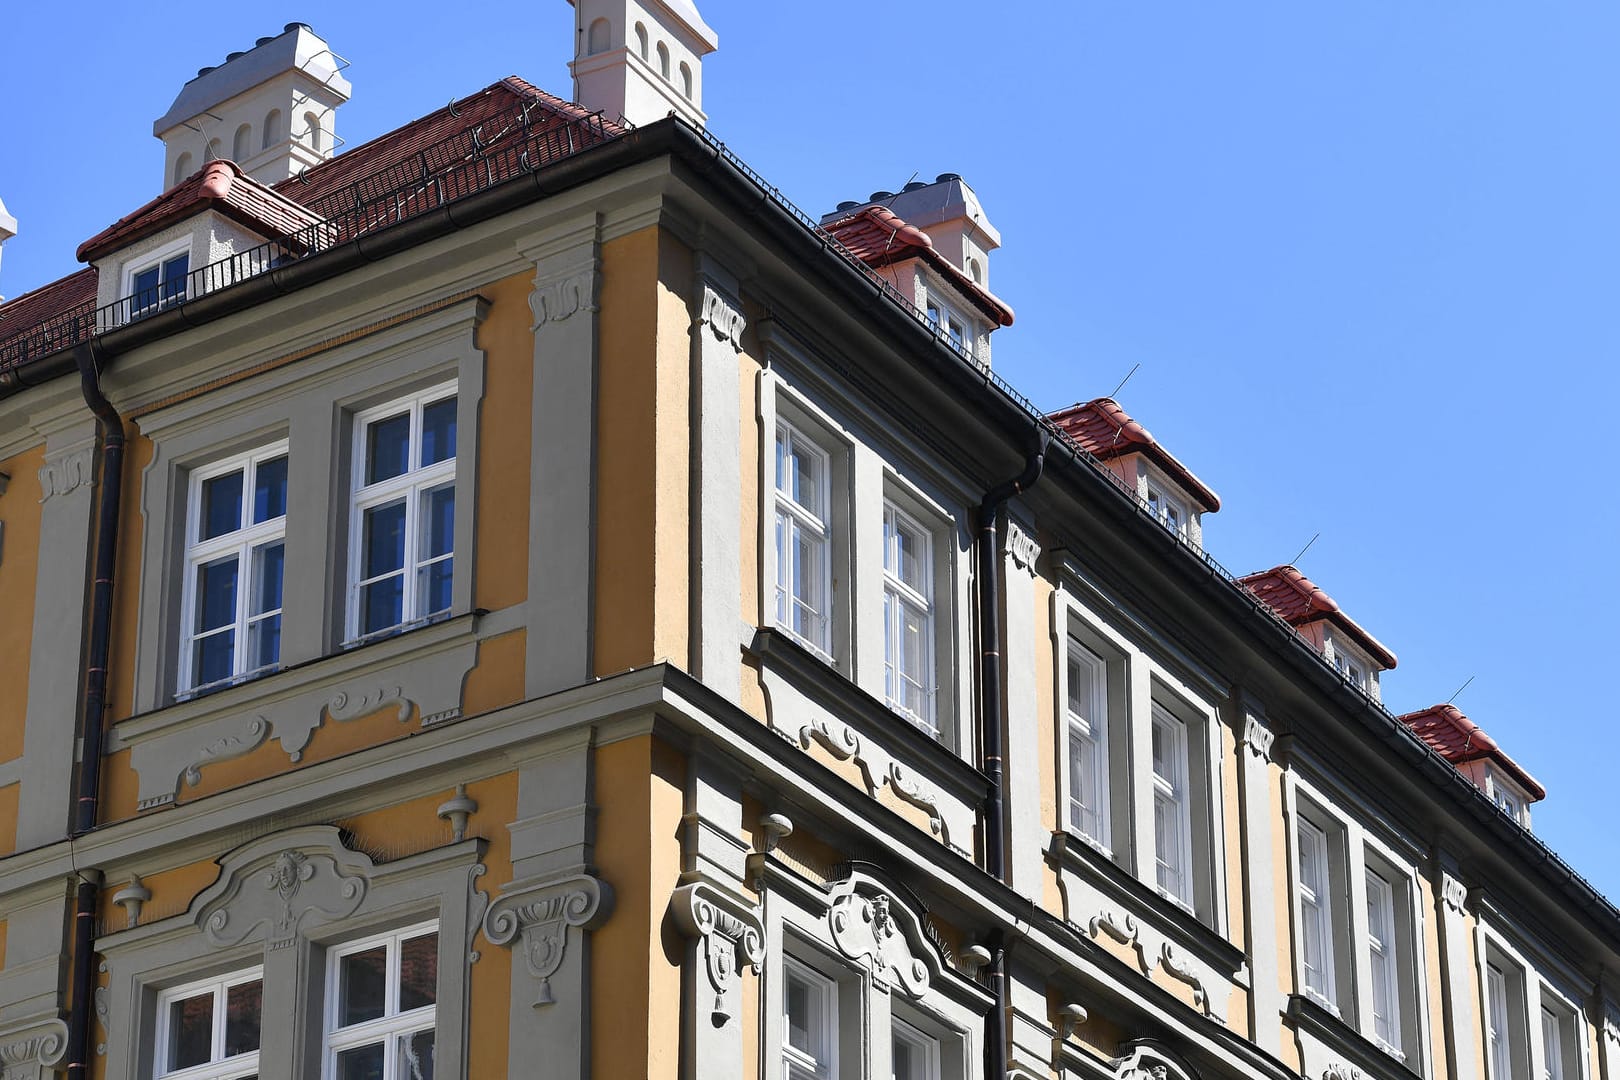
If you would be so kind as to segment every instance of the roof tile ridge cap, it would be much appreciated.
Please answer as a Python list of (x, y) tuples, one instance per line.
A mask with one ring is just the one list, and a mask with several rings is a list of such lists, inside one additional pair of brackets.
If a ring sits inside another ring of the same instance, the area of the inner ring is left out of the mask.
[(100, 246), (96, 243), (121, 227), (144, 216), (158, 205), (169, 199), (182, 189), (198, 181), (209, 168), (211, 161), (183, 180), (166, 189), (129, 213), (120, 217), (82, 242), (76, 250), (75, 255), (80, 261), (89, 261), (85, 252), (95, 249), (91, 245)]
[(244, 175), (236, 163), (228, 159), (215, 159), (206, 163), (202, 171), (202, 179), (197, 193), (206, 198), (223, 201), (228, 198), (235, 181)]
[[(600, 110), (591, 110), (580, 104), (551, 93), (521, 77), (514, 74), (505, 77), (495, 85), (503, 85), (509, 90), (548, 106), (558, 113), (568, 114), (574, 120), (600, 115)], [(616, 134), (624, 134), (627, 130), (621, 125), (602, 114), (602, 123)]]

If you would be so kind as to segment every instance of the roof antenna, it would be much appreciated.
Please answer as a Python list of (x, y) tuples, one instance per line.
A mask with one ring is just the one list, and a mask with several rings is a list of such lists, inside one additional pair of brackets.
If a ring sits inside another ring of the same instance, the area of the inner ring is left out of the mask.
[(1319, 531), (1311, 539), (1300, 551), (1288, 565), (1297, 566), (1303, 556), (1316, 541), (1321, 536)]
[(1139, 361), (1130, 370), (1126, 375), (1108, 396), (1111, 398), (1115, 398), (1119, 392), (1140, 367)]
[(1455, 700), (1474, 680), (1475, 676), (1471, 674), (1468, 679), (1447, 699), (1446, 704), (1453, 704)]

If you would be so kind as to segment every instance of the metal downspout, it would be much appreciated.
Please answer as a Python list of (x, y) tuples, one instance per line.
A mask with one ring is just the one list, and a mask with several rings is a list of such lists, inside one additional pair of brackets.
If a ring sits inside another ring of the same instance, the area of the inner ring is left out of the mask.
[[(979, 512), (978, 558), (980, 667), (980, 709), (983, 770), (989, 781), (984, 822), (985, 869), (998, 880), (1007, 883), (1005, 848), (1005, 807), (1003, 793), (1004, 717), (1001, 629), (1001, 608), (999, 524), (1002, 510), (1007, 500), (1028, 489), (1040, 478), (1051, 436), (1042, 428), (1036, 450), (1028, 456), (1022, 473), (990, 490), (982, 500)], [(1004, 947), (999, 939), (993, 943), (990, 973), (995, 1004), (987, 1027), (986, 1048), (986, 1080), (1004, 1079), (1008, 1066), (1007, 1029), (1008, 998)]]
[[(74, 349), (84, 399), (98, 420), (100, 497), (97, 509), (95, 544), (84, 689), (77, 723), (81, 744), (76, 802), (69, 834), (70, 841), (96, 826), (105, 724), (107, 677), (118, 525), (120, 515), (125, 438), (123, 420), (101, 391), (98, 377), (107, 357), (94, 339)], [(98, 908), (101, 874), (95, 869), (82, 869), (76, 892), (67, 1074), (73, 1080), (88, 1078), (91, 1052), (91, 1001), (94, 967), (94, 923)]]

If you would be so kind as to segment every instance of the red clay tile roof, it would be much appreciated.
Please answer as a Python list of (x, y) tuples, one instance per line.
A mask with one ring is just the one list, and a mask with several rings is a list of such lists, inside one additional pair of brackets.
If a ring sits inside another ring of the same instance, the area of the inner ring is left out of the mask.
[(920, 257), (972, 300), (981, 311), (1002, 326), (1011, 326), (1014, 320), (1013, 310), (935, 250), (931, 238), (922, 230), (907, 223), (886, 207), (871, 204), (852, 211), (849, 215), (824, 224), (821, 229), (870, 267), (877, 268)]
[(1104, 397), (1072, 406), (1049, 415), (1050, 419), (1089, 453), (1104, 461), (1132, 452), (1143, 453), (1200, 503), (1207, 512), (1217, 512), (1220, 507), (1220, 499), (1214, 491), (1204, 484), (1182, 463), (1159, 444), (1147, 429), (1128, 415), (1113, 399)]
[(1331, 597), (1293, 566), (1286, 565), (1239, 578), (1237, 583), (1247, 589), (1289, 624), (1297, 627), (1320, 620), (1326, 619), (1341, 629), (1382, 668), (1393, 669), (1398, 665), (1396, 656), (1345, 613)]
[(205, 210), (213, 210), (228, 216), (266, 238), (280, 238), (320, 220), (318, 216), (284, 195), (279, 194), (248, 177), (236, 163), (228, 160), (215, 160), (165, 192), (80, 245), (76, 256), (87, 263)]
[(1455, 765), (1487, 758), (1502, 768), (1523, 788), (1532, 802), (1545, 799), (1545, 789), (1525, 770), (1510, 758), (1489, 735), (1452, 704), (1444, 703), (1419, 711), (1402, 715), (1398, 719), (1441, 755)]
[(62, 313), (96, 297), (98, 274), (94, 267), (88, 267), (0, 304), (0, 341), (8, 338), (15, 332), (41, 324)]

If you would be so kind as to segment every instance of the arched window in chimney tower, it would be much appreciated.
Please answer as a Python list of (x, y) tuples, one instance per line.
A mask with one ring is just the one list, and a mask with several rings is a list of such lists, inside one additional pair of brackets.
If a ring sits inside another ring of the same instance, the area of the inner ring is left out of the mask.
[(192, 171), (192, 155), (188, 152), (183, 152), (176, 158), (171, 186), (177, 185), (189, 176)]
[(666, 81), (669, 80), (671, 72), (670, 65), (670, 56), (668, 48), (663, 42), (659, 42), (657, 46), (658, 61), (660, 74)]
[(587, 37), (587, 55), (594, 55), (608, 51), (610, 46), (611, 28), (608, 18), (598, 18), (590, 24)]
[(318, 116), (313, 111), (305, 114), (304, 119), (306, 127), (304, 134), (304, 138), (310, 149), (319, 152), (322, 146), (322, 135)]
[(281, 126), (282, 114), (279, 109), (271, 109), (265, 116), (263, 127), (261, 149), (268, 149), (282, 139)]
[(246, 159), (251, 153), (251, 130), (249, 125), (244, 123), (238, 127), (234, 136), (232, 158), (235, 162), (240, 162)]
[(648, 33), (644, 24), (638, 22), (635, 27), (635, 31), (637, 39), (637, 47), (640, 58), (645, 62), (649, 60), (649, 42)]
[(681, 81), (681, 90), (684, 96), (690, 100), (693, 95), (693, 82), (692, 71), (687, 63), (683, 62), (679, 66)]

